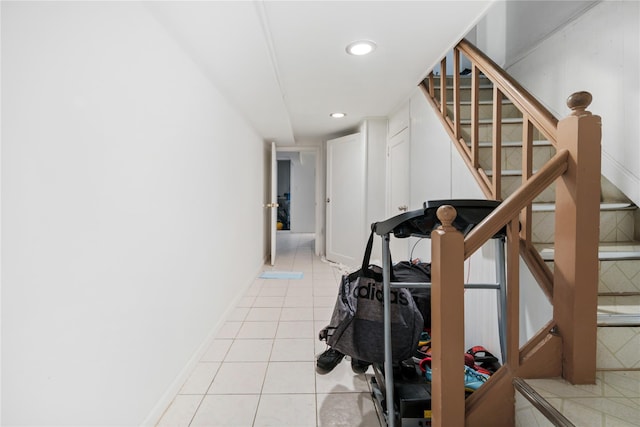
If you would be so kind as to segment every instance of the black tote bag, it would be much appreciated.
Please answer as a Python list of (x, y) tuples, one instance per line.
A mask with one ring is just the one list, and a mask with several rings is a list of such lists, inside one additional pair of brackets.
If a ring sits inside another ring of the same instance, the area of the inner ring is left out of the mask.
[[(384, 363), (384, 312), (382, 267), (369, 264), (373, 242), (374, 233), (372, 232), (369, 238), (363, 259), (362, 267), (355, 272), (342, 276), (339, 292), (329, 325), (320, 333), (320, 337), (326, 337), (328, 345), (340, 352), (359, 360), (374, 363)], [(391, 311), (392, 361), (401, 361), (411, 358), (423, 329), (423, 318), (410, 292), (405, 288), (391, 289), (390, 307)]]

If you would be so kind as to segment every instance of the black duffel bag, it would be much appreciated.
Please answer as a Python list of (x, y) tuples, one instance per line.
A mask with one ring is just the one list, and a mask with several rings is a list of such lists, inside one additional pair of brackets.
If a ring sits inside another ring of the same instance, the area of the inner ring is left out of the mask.
[[(320, 332), (320, 338), (325, 339), (330, 347), (357, 360), (374, 363), (384, 362), (384, 318), (382, 269), (378, 266), (369, 264), (374, 235), (372, 231), (367, 245), (361, 269), (355, 272), (342, 277), (339, 292), (329, 325)], [(413, 354), (423, 329), (424, 321), (412, 295), (407, 288), (396, 288), (391, 290), (391, 299), (390, 303), (392, 338), (391, 348), (393, 361), (405, 360)]]
[[(411, 283), (420, 283), (431, 282), (431, 264), (422, 262), (414, 263), (407, 261), (401, 261), (393, 266), (393, 281)], [(429, 329), (431, 326), (431, 292), (430, 288), (408, 288), (424, 320), (424, 328)]]

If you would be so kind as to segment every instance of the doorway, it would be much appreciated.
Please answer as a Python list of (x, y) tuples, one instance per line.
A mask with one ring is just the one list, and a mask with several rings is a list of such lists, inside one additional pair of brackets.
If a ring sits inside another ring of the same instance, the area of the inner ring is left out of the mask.
[(287, 159), (288, 160), (277, 160), (277, 166), (278, 170), (277, 179), (277, 200), (278, 204), (277, 223), (277, 231), (290, 230), (290, 209), (291, 187), (291, 160)]
[(318, 206), (323, 207), (318, 198), (323, 197), (324, 189), (319, 186), (320, 180), (324, 180), (320, 147), (277, 147), (276, 162), (277, 195), (278, 211), (276, 227), (279, 228), (276, 233), (311, 233), (315, 235), (314, 251), (316, 255), (321, 254), (325, 246), (320, 244), (323, 233), (322, 226), (317, 225), (324, 223), (324, 216), (318, 216)]

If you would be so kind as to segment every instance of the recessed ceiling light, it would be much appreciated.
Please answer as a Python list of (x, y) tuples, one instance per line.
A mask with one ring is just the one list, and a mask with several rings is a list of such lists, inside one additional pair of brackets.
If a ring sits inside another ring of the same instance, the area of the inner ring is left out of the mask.
[(372, 52), (376, 48), (376, 44), (372, 41), (366, 40), (359, 40), (351, 43), (346, 47), (346, 52), (352, 55), (360, 56), (368, 54)]
[(335, 118), (342, 118), (346, 116), (346, 113), (339, 112), (335, 112), (330, 114), (330, 117)]

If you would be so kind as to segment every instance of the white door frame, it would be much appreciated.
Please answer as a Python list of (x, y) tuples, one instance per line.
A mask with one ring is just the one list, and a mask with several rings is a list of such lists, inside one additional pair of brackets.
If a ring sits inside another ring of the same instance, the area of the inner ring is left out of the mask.
[(325, 220), (324, 204), (325, 192), (325, 176), (324, 159), (322, 156), (321, 146), (276, 146), (276, 152), (313, 152), (315, 155), (315, 166), (316, 170), (315, 179), (315, 247), (314, 251), (317, 256), (323, 255), (325, 250), (325, 243), (324, 229), (323, 225)]

